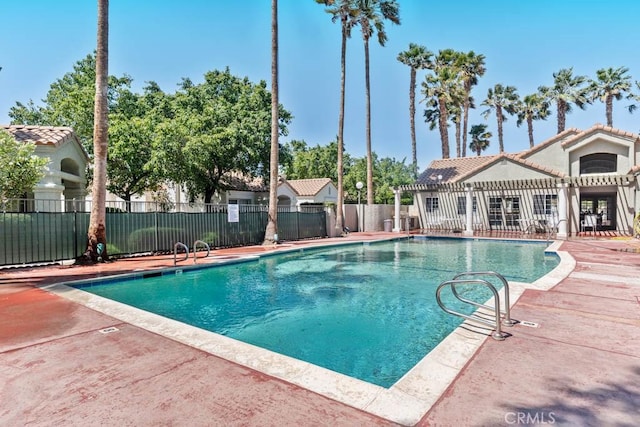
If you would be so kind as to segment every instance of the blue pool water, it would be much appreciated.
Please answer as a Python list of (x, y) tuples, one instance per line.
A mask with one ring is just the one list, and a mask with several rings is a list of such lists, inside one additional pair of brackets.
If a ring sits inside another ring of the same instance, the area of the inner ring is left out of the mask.
[[(331, 247), (265, 257), (259, 260), (162, 275), (155, 277), (102, 284), (96, 282), (81, 286), (83, 290), (218, 333), (385, 387), (392, 385), (460, 324), (461, 319), (444, 313), (435, 302), (435, 290), (440, 283), (463, 271), (497, 271), (511, 281), (532, 282), (558, 265), (559, 257), (544, 254), (545, 244), (451, 239), (410, 239), (398, 241)], [(464, 289), (464, 296), (484, 303), (491, 295), (487, 289)], [(444, 294), (446, 304), (469, 314), (469, 307), (459, 307)]]

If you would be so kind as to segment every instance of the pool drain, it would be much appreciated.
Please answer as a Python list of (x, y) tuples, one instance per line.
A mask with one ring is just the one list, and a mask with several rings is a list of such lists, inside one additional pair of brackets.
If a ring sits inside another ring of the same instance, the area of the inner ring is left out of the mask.
[(119, 329), (115, 327), (108, 327), (110, 328), (106, 328), (99, 330), (100, 333), (105, 334), (111, 333), (114, 332), (119, 331)]

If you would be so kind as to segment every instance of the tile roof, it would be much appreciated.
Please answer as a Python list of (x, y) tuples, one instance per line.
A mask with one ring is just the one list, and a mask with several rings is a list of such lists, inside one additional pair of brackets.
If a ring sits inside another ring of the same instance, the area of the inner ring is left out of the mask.
[(230, 172), (221, 177), (220, 181), (223, 186), (230, 190), (241, 191), (264, 192), (269, 190), (262, 177), (255, 177), (238, 172)]
[(67, 127), (41, 126), (33, 125), (0, 125), (1, 128), (9, 132), (17, 142), (32, 143), (39, 146), (49, 146), (58, 147), (70, 140), (77, 142), (88, 160), (88, 156), (77, 136), (71, 128)]
[(600, 124), (596, 124), (590, 128), (585, 130), (570, 138), (566, 140), (561, 143), (562, 147), (565, 148), (572, 145), (581, 140), (591, 135), (601, 131), (618, 136), (625, 138), (633, 139), (636, 143), (640, 141), (640, 136), (634, 133), (625, 131), (611, 127)]
[(291, 180), (287, 180), (283, 178), (282, 181), (288, 183), (296, 193), (300, 196), (313, 196), (317, 195), (320, 191), (333, 181), (329, 178), (319, 178), (307, 179)]
[(459, 177), (470, 173), (477, 170), (490, 163), (499, 156), (495, 155), (483, 156), (467, 157), (444, 159), (436, 160), (432, 161), (428, 168), (418, 177), (416, 184), (430, 185), (442, 183), (449, 183), (458, 181)]
[(520, 153), (519, 152), (519, 157), (527, 157), (532, 154), (544, 148), (557, 142), (572, 138), (581, 133), (580, 129), (574, 128), (569, 128), (562, 132), (553, 136), (529, 149)]

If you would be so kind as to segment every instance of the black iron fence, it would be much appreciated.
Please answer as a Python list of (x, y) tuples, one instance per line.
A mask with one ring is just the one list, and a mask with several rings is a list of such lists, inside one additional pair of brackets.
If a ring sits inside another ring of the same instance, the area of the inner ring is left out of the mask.
[[(135, 202), (123, 206), (122, 202), (107, 203), (106, 224), (108, 248), (109, 255), (126, 255), (142, 253), (159, 253), (172, 251), (176, 242), (181, 242), (191, 247), (197, 239), (204, 241), (214, 248), (262, 244), (268, 219), (267, 205), (232, 205), (172, 204), (168, 209), (155, 203)], [(30, 200), (11, 200), (0, 205), (0, 265), (16, 265), (72, 259), (82, 254), (85, 250), (90, 214), (90, 203)], [(326, 237), (326, 212), (321, 206), (314, 209), (294, 210), (288, 207), (278, 209), (278, 240), (295, 240)]]

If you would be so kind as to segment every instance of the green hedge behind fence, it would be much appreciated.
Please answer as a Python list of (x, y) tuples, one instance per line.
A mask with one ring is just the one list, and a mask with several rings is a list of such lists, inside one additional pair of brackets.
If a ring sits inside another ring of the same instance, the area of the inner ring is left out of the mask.
[[(267, 221), (266, 206), (240, 205), (238, 223), (229, 223), (226, 205), (217, 205), (205, 212), (107, 212), (106, 217), (108, 251), (110, 255), (122, 255), (155, 252), (171, 252), (176, 242), (181, 242), (192, 248), (196, 240), (204, 241), (214, 248), (262, 244)], [(0, 265), (16, 265), (74, 259), (85, 251), (90, 214), (86, 212), (30, 212), (18, 213), (0, 212)], [(291, 212), (288, 208), (278, 211), (278, 240), (293, 240), (326, 237), (326, 214), (323, 208), (312, 212)]]

